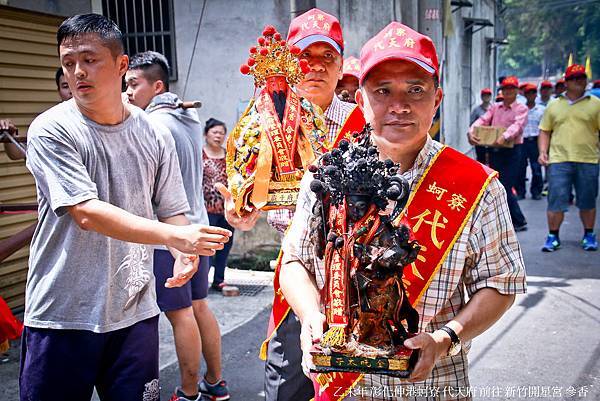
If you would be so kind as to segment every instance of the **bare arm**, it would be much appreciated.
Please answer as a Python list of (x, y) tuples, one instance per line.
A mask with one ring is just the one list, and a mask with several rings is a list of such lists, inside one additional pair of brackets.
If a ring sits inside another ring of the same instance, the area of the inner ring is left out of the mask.
[(548, 165), (549, 158), (548, 151), (550, 143), (550, 138), (551, 132), (540, 129), (538, 139), (538, 144), (539, 156), (538, 160), (541, 165), (546, 166)]
[[(18, 160), (23, 159), (26, 157), (19, 148), (12, 143), (5, 143), (4, 145), (6, 153), (9, 159), (14, 160)], [(7, 119), (0, 119), (0, 130), (7, 131), (9, 135), (16, 135), (18, 132), (16, 127), (12, 121)]]
[(319, 294), (314, 277), (299, 261), (294, 261), (281, 266), (280, 277), (280, 282), (281, 288), (286, 300), (299, 318), (301, 322), (315, 313), (320, 313), (319, 300)]
[(153, 245), (166, 245), (188, 254), (199, 254), (207, 256), (214, 254), (215, 250), (223, 248), (223, 243), (228, 241), (231, 234), (228, 230), (218, 227), (195, 225), (177, 226), (147, 219), (130, 213), (113, 205), (96, 199), (92, 199), (67, 208), (68, 212), (81, 229), (92, 231), (123, 241)]
[[(496, 322), (510, 307), (514, 303), (515, 295), (504, 295), (491, 288), (484, 288), (477, 291), (461, 311), (446, 325), (455, 331), (459, 338), (464, 342), (472, 339), (484, 332)], [(430, 374), (436, 362), (447, 353), (451, 343), (449, 335), (445, 331), (438, 330), (433, 333), (422, 333), (408, 340), (403, 344), (412, 349), (420, 349), (419, 360), (410, 377), (409, 381), (413, 382), (425, 380)]]

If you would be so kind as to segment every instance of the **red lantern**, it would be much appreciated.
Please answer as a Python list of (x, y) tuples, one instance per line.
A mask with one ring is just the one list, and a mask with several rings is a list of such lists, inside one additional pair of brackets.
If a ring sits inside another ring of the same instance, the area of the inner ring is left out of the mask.
[(246, 64), (244, 64), (240, 66), (240, 72), (245, 75), (247, 75), (250, 71), (250, 67)]
[(290, 47), (290, 52), (295, 55), (299, 55), (301, 51), (302, 50), (298, 47), (293, 45), (291, 46)]
[(252, 58), (248, 58), (247, 63), (248, 66), (253, 66), (255, 64), (255, 60)]
[(268, 49), (266, 48), (262, 48), (260, 49), (260, 53), (262, 56), (266, 56), (268, 53)]

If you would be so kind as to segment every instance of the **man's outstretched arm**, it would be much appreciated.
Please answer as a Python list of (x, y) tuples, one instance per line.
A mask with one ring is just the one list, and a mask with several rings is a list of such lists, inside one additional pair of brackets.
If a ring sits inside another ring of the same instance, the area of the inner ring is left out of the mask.
[(93, 231), (123, 241), (153, 245), (165, 245), (187, 254), (198, 254), (208, 256), (214, 255), (215, 251), (223, 248), (223, 244), (229, 240), (231, 232), (223, 228), (201, 225), (186, 225), (182, 226), (169, 224), (140, 217), (108, 203), (95, 199), (91, 199), (66, 208), (79, 227), (85, 230)]

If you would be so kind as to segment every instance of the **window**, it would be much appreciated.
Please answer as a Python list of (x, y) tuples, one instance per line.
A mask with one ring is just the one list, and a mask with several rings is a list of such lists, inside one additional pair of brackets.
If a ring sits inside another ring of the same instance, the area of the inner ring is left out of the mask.
[(102, 0), (102, 7), (104, 15), (117, 23), (124, 36), (125, 51), (130, 56), (143, 51), (152, 50), (163, 54), (169, 62), (171, 69), (171, 80), (177, 80), (177, 74), (173, 4), (172, 0)]

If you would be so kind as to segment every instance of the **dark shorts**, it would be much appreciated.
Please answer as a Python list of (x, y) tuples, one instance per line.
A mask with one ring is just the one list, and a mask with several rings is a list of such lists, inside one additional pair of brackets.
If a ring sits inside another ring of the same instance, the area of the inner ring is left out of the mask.
[(25, 327), (22, 338), (20, 377), (20, 401), (90, 401), (95, 386), (102, 401), (120, 401), (124, 400), (139, 401), (152, 401), (159, 400), (158, 333), (158, 315), (123, 329), (105, 333), (96, 333), (84, 330), (65, 330)]
[(205, 299), (208, 294), (209, 257), (201, 256), (198, 270), (194, 275), (191, 280), (182, 287), (172, 288), (166, 288), (164, 285), (167, 279), (172, 277), (173, 271), (174, 259), (169, 251), (165, 250), (155, 249), (154, 254), (154, 272), (156, 285), (157, 301), (160, 310), (164, 312), (186, 308), (191, 306), (193, 300)]
[(599, 165), (590, 163), (564, 162), (550, 164), (547, 169), (548, 189), (548, 210), (552, 212), (565, 212), (568, 210), (571, 192), (574, 186), (575, 192), (576, 206), (581, 210), (588, 210), (596, 208), (596, 199), (598, 195), (599, 183)]

